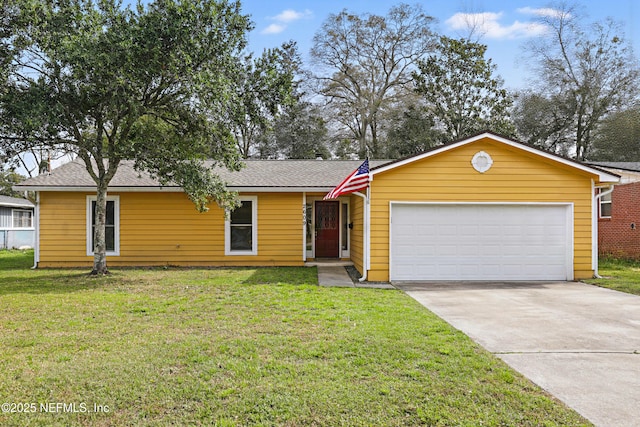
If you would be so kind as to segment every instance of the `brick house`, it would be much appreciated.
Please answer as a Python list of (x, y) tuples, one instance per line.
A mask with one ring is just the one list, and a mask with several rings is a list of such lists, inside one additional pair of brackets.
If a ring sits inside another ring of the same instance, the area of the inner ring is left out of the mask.
[(640, 260), (640, 162), (598, 162), (590, 164), (621, 176), (621, 182), (615, 186), (611, 193), (603, 195), (600, 199), (598, 217), (598, 246), (600, 255), (610, 256)]

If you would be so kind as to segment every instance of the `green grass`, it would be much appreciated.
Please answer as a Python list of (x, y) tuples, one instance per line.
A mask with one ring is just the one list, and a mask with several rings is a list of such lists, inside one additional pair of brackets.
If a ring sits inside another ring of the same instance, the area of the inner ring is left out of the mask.
[[(36, 404), (36, 413), (0, 413), (0, 426), (115, 426), (215, 425), (220, 426), (402, 426), (423, 425), (446, 426), (561, 426), (588, 425), (587, 421), (571, 411), (405, 295), (395, 290), (318, 287), (315, 268), (203, 269), (115, 269), (110, 277), (90, 277), (82, 270), (30, 270), (29, 253), (0, 252), (0, 403)], [(94, 404), (109, 410), (94, 412)], [(58, 411), (45, 413), (40, 405)]]
[(603, 278), (599, 279), (585, 280), (586, 283), (594, 284), (599, 286), (637, 295), (640, 295), (640, 262), (636, 261), (611, 258), (601, 258), (599, 262), (599, 275)]

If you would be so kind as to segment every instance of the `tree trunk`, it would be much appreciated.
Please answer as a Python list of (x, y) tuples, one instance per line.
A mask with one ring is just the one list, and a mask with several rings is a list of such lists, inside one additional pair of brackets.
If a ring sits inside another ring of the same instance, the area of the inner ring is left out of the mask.
[(105, 229), (106, 221), (107, 199), (107, 185), (99, 185), (97, 188), (97, 192), (95, 214), (94, 245), (94, 260), (93, 269), (90, 275), (101, 275), (110, 274), (107, 268), (106, 251), (106, 237)]

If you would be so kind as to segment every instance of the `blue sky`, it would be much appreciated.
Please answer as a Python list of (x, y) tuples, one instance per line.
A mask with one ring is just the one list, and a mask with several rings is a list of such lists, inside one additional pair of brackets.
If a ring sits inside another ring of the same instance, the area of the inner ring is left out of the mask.
[[(426, 13), (437, 19), (434, 28), (438, 33), (454, 37), (468, 34), (457, 25), (464, 20), (464, 14), (482, 14), (486, 27), (481, 42), (488, 46), (487, 56), (498, 66), (498, 74), (503, 77), (507, 88), (514, 89), (527, 87), (528, 74), (522, 46), (529, 38), (537, 34), (541, 30), (532, 24), (539, 10), (549, 5), (547, 1), (499, 0), (422, 0), (418, 1), (404, 0), (405, 4), (421, 4)], [(379, 0), (241, 0), (243, 13), (250, 15), (256, 27), (249, 35), (249, 49), (260, 54), (264, 48), (275, 47), (289, 40), (296, 40), (303, 59), (307, 60), (313, 37), (330, 13), (338, 13), (343, 9), (356, 14), (369, 13), (385, 15), (391, 6), (399, 4), (403, 1)], [(625, 36), (632, 44), (637, 58), (640, 51), (640, 2), (636, 0), (590, 0), (577, 2), (585, 14), (587, 23), (610, 17), (622, 23)]]

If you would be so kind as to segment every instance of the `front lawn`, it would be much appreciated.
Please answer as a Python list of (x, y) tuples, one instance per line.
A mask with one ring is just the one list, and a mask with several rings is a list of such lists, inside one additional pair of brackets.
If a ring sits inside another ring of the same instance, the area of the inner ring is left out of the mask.
[(599, 262), (599, 275), (603, 278), (599, 279), (584, 280), (587, 283), (594, 284), (599, 286), (637, 295), (640, 295), (640, 262), (636, 261), (616, 259), (614, 258), (601, 258)]
[(206, 269), (118, 269), (109, 277), (91, 278), (82, 270), (30, 270), (29, 253), (5, 252), (0, 254), (0, 401), (0, 425), (88, 425), (97, 426), (128, 425), (309, 426), (408, 426), (412, 425), (463, 426), (557, 426), (589, 425), (582, 417), (569, 410), (400, 291), (353, 288), (328, 288), (316, 286), (316, 268)]

